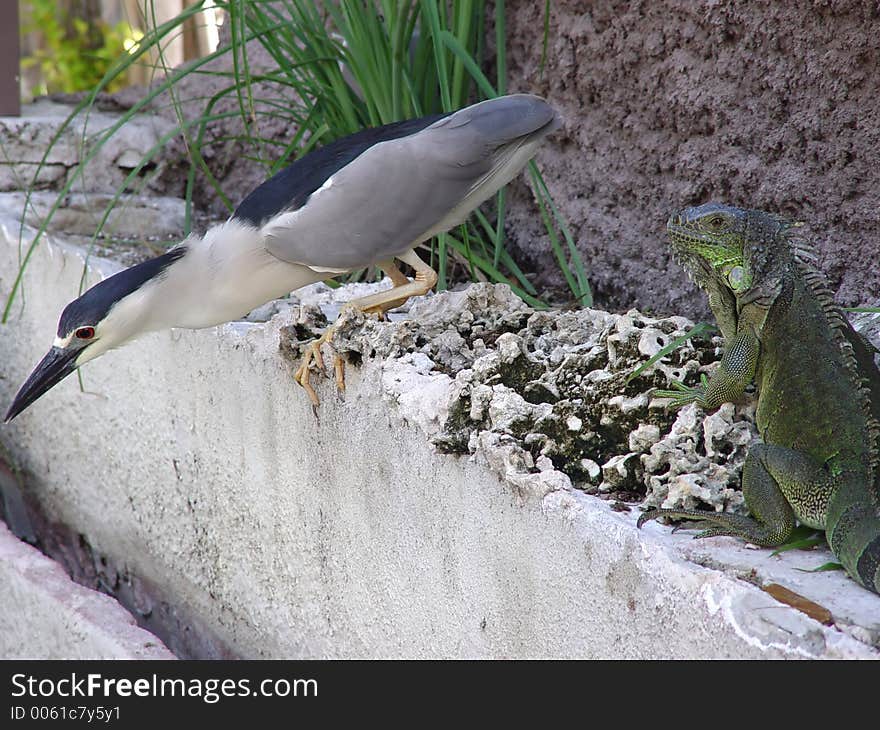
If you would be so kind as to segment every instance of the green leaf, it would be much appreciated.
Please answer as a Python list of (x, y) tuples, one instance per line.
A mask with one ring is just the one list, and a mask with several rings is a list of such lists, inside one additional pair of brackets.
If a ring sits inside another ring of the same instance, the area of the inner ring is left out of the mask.
[(543, 27), (542, 46), (540, 63), (539, 64), (539, 75), (543, 80), (543, 75), (546, 62), (549, 37), (550, 13), (550, 0), (545, 0)]
[(771, 557), (790, 550), (796, 549), (809, 550), (826, 543), (824, 533), (818, 532), (812, 528), (802, 525), (795, 528), (789, 541), (776, 549), (771, 553)]
[[(543, 220), (551, 241), (551, 246), (572, 292), (580, 305), (586, 307), (593, 306), (592, 292), (586, 274), (584, 263), (565, 220), (558, 209), (534, 160), (527, 163)], [(562, 233), (568, 252), (567, 258), (560, 245), (556, 233), (557, 228)], [(552, 221), (547, 214), (548, 208), (552, 216)]]
[(809, 573), (833, 571), (844, 570), (844, 566), (842, 564), (835, 562), (828, 562), (815, 568), (809, 569), (796, 568), (796, 570)]

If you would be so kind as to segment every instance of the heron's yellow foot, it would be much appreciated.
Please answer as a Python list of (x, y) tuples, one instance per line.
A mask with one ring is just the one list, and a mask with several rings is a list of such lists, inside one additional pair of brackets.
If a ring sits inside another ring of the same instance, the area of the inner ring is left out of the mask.
[[(336, 328), (336, 324), (327, 328), (320, 338), (311, 343), (306, 347), (301, 364), (294, 375), (295, 380), (306, 392), (312, 404), (316, 414), (320, 401), (310, 381), (310, 375), (311, 365), (314, 363), (321, 374), (326, 374), (324, 362), (321, 350), (322, 345), (330, 341)], [(334, 368), (336, 383), (341, 394), (345, 388), (344, 379), (344, 363), (340, 355), (334, 351)]]
[(310, 382), (310, 367), (313, 361), (318, 365), (319, 369), (323, 372), (323, 361), (320, 352), (321, 341), (319, 340), (308, 345), (304, 353), (302, 361), (294, 376), (294, 380), (305, 390), (314, 408), (320, 404), (320, 400)]
[[(411, 281), (399, 271), (392, 261), (382, 262), (382, 268), (392, 280), (394, 286), (390, 289), (349, 302), (343, 309), (353, 308), (367, 315), (375, 315), (382, 321), (388, 311), (403, 304), (412, 297), (426, 294), (437, 282), (437, 274), (420, 259), (413, 251), (398, 257), (416, 270), (415, 280)], [(310, 382), (310, 368), (313, 361), (324, 374), (324, 365), (320, 350), (321, 346), (330, 341), (339, 323), (339, 317), (336, 322), (325, 330), (322, 336), (306, 348), (302, 363), (295, 374), (295, 379), (306, 391), (312, 403), (315, 414), (320, 401)], [(337, 388), (340, 394), (344, 394), (345, 388), (344, 362), (338, 353), (334, 353), (334, 372)]]
[(378, 321), (387, 321), (387, 312), (399, 305), (395, 302), (393, 302), (389, 305), (376, 305), (358, 310), (362, 312), (366, 315), (371, 315), (376, 317)]
[[(326, 376), (326, 372), (321, 349), (323, 345), (330, 342), (338, 326), (339, 318), (337, 322), (327, 328), (321, 336), (306, 347), (302, 362), (294, 375), (295, 381), (304, 388), (312, 404), (316, 414), (320, 401), (310, 381), (310, 370), (313, 362), (321, 373)], [(345, 360), (334, 350), (333, 357), (333, 366), (335, 382), (341, 398), (345, 394)], [(365, 310), (349, 304), (342, 309), (353, 308), (368, 314), (379, 313), (372, 308)]]

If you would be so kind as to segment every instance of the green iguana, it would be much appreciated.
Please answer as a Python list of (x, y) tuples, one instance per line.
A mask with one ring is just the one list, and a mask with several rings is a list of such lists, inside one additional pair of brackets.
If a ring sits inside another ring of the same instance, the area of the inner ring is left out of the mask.
[(642, 514), (637, 525), (660, 516), (703, 520), (698, 537), (733, 535), (762, 546), (777, 546), (787, 542), (797, 522), (825, 531), (829, 546), (851, 577), (870, 590), (880, 593), (880, 373), (874, 361), (875, 349), (856, 332), (834, 302), (823, 276), (815, 266), (815, 252), (798, 234), (798, 225), (769, 213), (709, 203), (674, 214), (666, 224), (674, 255), (705, 292), (726, 342), (718, 369), (697, 388), (674, 383), (675, 390), (655, 393), (672, 399), (676, 408), (693, 402), (708, 411), (739, 398), (753, 379), (758, 391), (756, 421), (763, 443), (752, 446), (742, 469), (742, 489), (752, 517), (683, 509), (660, 509)]

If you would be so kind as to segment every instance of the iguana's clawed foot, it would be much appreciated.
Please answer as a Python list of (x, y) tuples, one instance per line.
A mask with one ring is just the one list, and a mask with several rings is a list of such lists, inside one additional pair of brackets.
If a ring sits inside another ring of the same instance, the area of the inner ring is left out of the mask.
[(688, 529), (695, 528), (702, 530), (693, 537), (697, 539), (721, 536), (727, 536), (739, 538), (753, 544), (768, 547), (774, 547), (783, 543), (789, 538), (791, 530), (787, 525), (776, 525), (760, 522), (752, 517), (725, 512), (713, 513), (699, 510), (679, 509), (655, 509), (644, 512), (637, 521), (637, 527), (642, 527), (645, 523), (658, 517), (666, 517), (678, 520), (688, 520), (689, 522), (675, 527), (673, 531), (684, 528)]
[(708, 381), (704, 373), (701, 377), (701, 383), (699, 386), (691, 387), (675, 380), (672, 385), (673, 390), (657, 390), (653, 391), (652, 395), (657, 398), (670, 399), (669, 407), (676, 408), (681, 408), (692, 403), (695, 403), (702, 407), (705, 402), (705, 397)]
[[(739, 533), (713, 519), (710, 514), (689, 510), (684, 511), (661, 509), (655, 509), (644, 512), (637, 521), (637, 527), (641, 528), (646, 522), (662, 517), (685, 520), (674, 525), (672, 529), (673, 534), (681, 529), (697, 529), (701, 531), (692, 537), (696, 539), (720, 536), (728, 536), (739, 537)], [(724, 520), (725, 516), (720, 518)]]

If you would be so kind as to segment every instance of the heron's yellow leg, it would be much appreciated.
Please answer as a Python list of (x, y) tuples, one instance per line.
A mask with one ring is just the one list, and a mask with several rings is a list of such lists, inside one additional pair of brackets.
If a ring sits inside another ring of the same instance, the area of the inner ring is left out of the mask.
[(391, 289), (354, 300), (350, 304), (366, 313), (382, 314), (404, 303), (411, 297), (424, 295), (430, 291), (436, 283), (438, 279), (437, 273), (420, 259), (414, 251), (410, 251), (398, 257), (402, 261), (410, 265), (416, 272), (414, 280), (408, 280), (392, 262), (381, 262), (380, 266), (391, 279), (394, 285)]

